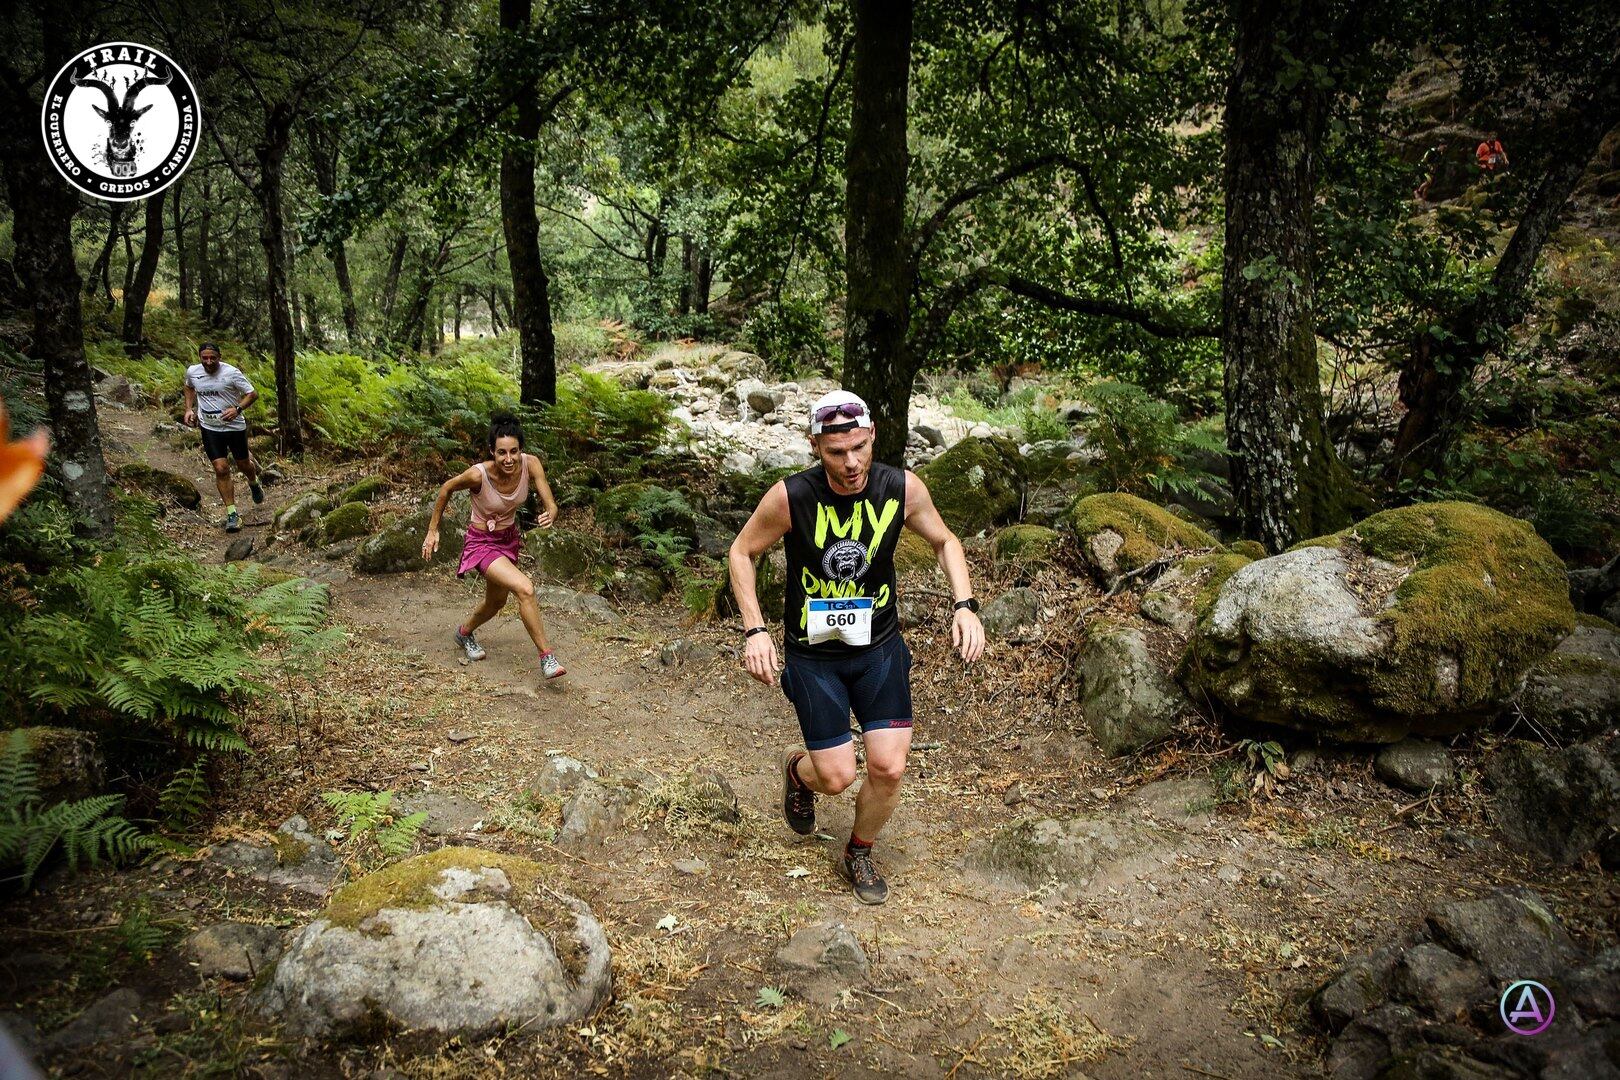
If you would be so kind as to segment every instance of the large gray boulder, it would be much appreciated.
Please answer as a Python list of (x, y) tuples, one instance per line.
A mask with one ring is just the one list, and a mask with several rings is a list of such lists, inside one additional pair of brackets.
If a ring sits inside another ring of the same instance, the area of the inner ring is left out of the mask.
[[(416, 571), (425, 569), (431, 564), (421, 558), (422, 545), (431, 516), (431, 511), (420, 511), (397, 519), (362, 543), (357, 552), (355, 566), (360, 572), (375, 574)], [(432, 560), (432, 565), (449, 565), (453, 568), (459, 561), (464, 547), (467, 518), (463, 510), (454, 514), (448, 514), (441, 520), (439, 545)]]
[(1486, 763), (1485, 774), (1492, 791), (1492, 808), (1498, 826), (1515, 846), (1568, 866), (1612, 836), (1620, 825), (1620, 740), (1614, 739), (1581, 744), (1557, 750), (1518, 740), (1497, 751)]
[(1004, 438), (988, 437), (984, 438), (970, 437), (963, 440), (917, 471), (927, 485), (934, 503), (948, 526), (960, 536), (969, 536), (1012, 517), (1019, 507), (1023, 495), (1022, 463), (1016, 446)]
[(1206, 695), (1246, 719), (1299, 729), (1330, 741), (1395, 742), (1409, 734), (1447, 735), (1478, 726), (1498, 714), (1518, 693), (1526, 676), (1574, 627), (1574, 618), (1560, 561), (1527, 524), (1473, 503), (1433, 503), (1384, 511), (1339, 534), (1314, 540), (1289, 552), (1247, 564), (1229, 576), (1199, 621), (1183, 677), (1196, 696)]
[(1133, 627), (1107, 622), (1092, 625), (1076, 666), (1082, 685), (1081, 709), (1091, 733), (1106, 754), (1116, 756), (1138, 751), (1169, 736), (1187, 700), (1177, 685), (1152, 657), (1145, 632)]
[(401, 862), (340, 889), (318, 918), (297, 934), (258, 999), (262, 1010), (298, 1034), (376, 1039), (397, 1030), (476, 1035), (511, 1025), (534, 1029), (576, 1022), (592, 1013), (611, 991), (611, 955), (602, 927), (586, 905), (547, 887), (544, 867), (526, 859), (468, 848), (449, 847)]
[(1620, 724), (1620, 631), (1607, 622), (1581, 615), (1573, 633), (1531, 671), (1520, 705), (1526, 717), (1544, 734), (1561, 742), (1578, 741)]

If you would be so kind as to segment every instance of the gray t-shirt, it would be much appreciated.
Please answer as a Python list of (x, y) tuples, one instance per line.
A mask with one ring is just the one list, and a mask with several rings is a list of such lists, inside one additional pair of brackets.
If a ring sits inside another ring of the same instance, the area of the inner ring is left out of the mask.
[(201, 427), (217, 431), (244, 431), (247, 426), (245, 418), (240, 415), (229, 421), (220, 421), (219, 416), (224, 410), (237, 406), (247, 394), (254, 391), (252, 384), (239, 369), (222, 361), (214, 374), (210, 375), (202, 364), (194, 364), (187, 368), (185, 384), (196, 392), (198, 417)]

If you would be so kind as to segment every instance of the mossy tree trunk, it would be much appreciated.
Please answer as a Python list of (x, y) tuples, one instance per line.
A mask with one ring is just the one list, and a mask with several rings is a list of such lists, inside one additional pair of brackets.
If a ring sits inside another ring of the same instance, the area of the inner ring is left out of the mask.
[(846, 166), (846, 253), (847, 287), (844, 386), (869, 402), (876, 425), (876, 459), (901, 466), (909, 427), (909, 399), (915, 374), (905, 347), (909, 318), (910, 275), (904, 218), (907, 178), (907, 100), (913, 5), (911, 0), (854, 0), (853, 97)]
[[(80, 206), (79, 196), (59, 177), (41, 149), (39, 122), (41, 104), (25, 91), (30, 78), (12, 67), (21, 46), (0, 56), (0, 163), (13, 220), (14, 266), (33, 316), (30, 354), (43, 362), (45, 396), (52, 437), (52, 472), (62, 483), (66, 503), (83, 533), (100, 539), (112, 536), (114, 516), (97, 420), (91, 368), (84, 353), (80, 284), (72, 240), (72, 221)], [(35, 61), (41, 70), (55, 71), (71, 54), (83, 25), (61, 6), (40, 8), (41, 50)]]
[[(512, 137), (502, 155), (500, 165), (501, 214), (511, 276), (514, 314), (520, 337), (520, 401), (527, 405), (556, 402), (555, 340), (549, 302), (549, 280), (545, 272), (539, 247), (534, 178), (534, 143), (541, 127), (542, 109), (536, 85), (529, 84), (517, 98), (510, 130)], [(532, 0), (499, 0), (500, 25), (503, 30), (527, 32), (531, 20)]]
[(128, 351), (136, 355), (141, 351), (144, 332), (144, 315), (160, 257), (164, 232), (164, 207), (166, 200), (160, 193), (145, 200), (145, 225), (141, 257), (130, 287), (124, 298), (123, 340)]
[(1332, 28), (1305, 0), (1231, 0), (1230, 9), (1235, 33), (1233, 62), (1225, 108), (1227, 147), (1224, 178), (1226, 210), (1222, 327), (1227, 437), (1232, 456), (1232, 483), (1242, 533), (1276, 552), (1302, 539), (1336, 530), (1348, 522), (1343, 500), (1351, 482), (1326, 435), (1314, 323), (1314, 237), (1312, 213), (1322, 135), (1330, 103), (1329, 90), (1309, 75), (1311, 62), (1332, 45), (1315, 36)]
[(262, 138), (254, 150), (259, 163), (258, 183), (251, 188), (259, 201), (262, 217), (260, 240), (265, 254), (267, 270), (266, 300), (268, 308), (276, 379), (278, 452), (284, 457), (301, 459), (303, 446), (296, 380), (295, 338), (288, 281), (287, 248), (283, 199), (283, 170), (295, 113), (293, 106), (278, 101), (267, 106)]

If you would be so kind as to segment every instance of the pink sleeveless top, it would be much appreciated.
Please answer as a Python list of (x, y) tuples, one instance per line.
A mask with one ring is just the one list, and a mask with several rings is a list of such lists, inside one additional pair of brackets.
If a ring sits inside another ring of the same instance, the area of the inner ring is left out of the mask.
[(485, 463), (479, 462), (476, 467), (481, 475), (481, 484), (471, 495), (471, 515), (470, 528), (475, 531), (492, 532), (507, 529), (514, 525), (516, 510), (527, 501), (530, 487), (526, 456), (524, 456), (519, 486), (509, 495), (505, 495), (496, 489)]

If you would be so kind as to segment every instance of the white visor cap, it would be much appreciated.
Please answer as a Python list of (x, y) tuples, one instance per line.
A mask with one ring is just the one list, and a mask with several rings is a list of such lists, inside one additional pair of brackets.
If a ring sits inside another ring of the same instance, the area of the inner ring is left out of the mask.
[[(825, 428), (836, 431), (851, 428), (869, 428), (873, 426), (871, 412), (862, 398), (848, 391), (840, 389), (825, 394), (812, 405), (810, 412), (810, 435), (820, 435)], [(818, 420), (818, 416), (826, 415), (826, 411), (841, 406), (851, 407), (828, 416), (825, 422)]]

